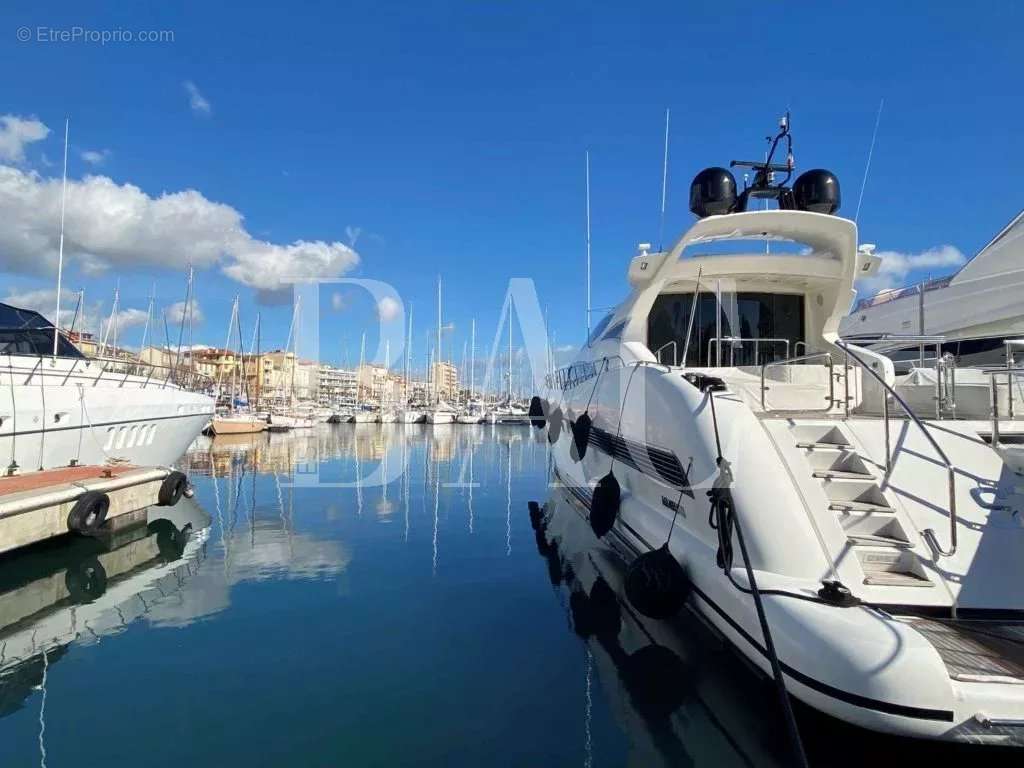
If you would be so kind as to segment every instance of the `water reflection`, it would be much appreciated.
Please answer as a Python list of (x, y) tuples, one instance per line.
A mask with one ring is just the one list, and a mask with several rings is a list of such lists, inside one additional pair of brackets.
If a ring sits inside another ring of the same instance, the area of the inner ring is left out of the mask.
[(44, 677), (49, 667), (63, 658), (71, 646), (99, 642), (102, 637), (120, 633), (138, 620), (159, 624), (173, 607), (187, 584), (198, 575), (204, 565), (210, 517), (192, 499), (182, 498), (174, 508), (156, 507), (122, 517), (96, 537), (53, 540), (0, 557), (0, 718), (20, 709), (31, 692), (44, 684)]
[(556, 489), (542, 509), (532, 505), (531, 517), (537, 524), (535, 545), (544, 559), (551, 584), (557, 589), (572, 631), (586, 643), (588, 700), (591, 688), (590, 665), (596, 670), (620, 728), (630, 739), (632, 764), (648, 766), (710, 765), (788, 765), (786, 742), (779, 743), (776, 734), (775, 702), (770, 691), (753, 683), (732, 654), (716, 641), (692, 614), (685, 613), (674, 621), (652, 621), (634, 611), (624, 596), (624, 581), (629, 554), (615, 548), (611, 541), (598, 539), (573, 501)]
[[(312, 432), (200, 439), (180, 462), (196, 484), (196, 497), (104, 542), (82, 540), (23, 555), (20, 568), (0, 570), (0, 623), (8, 643), (0, 649), (0, 764), (20, 765), (45, 758), (52, 764), (262, 764), (581, 765), (783, 764), (774, 745), (771, 694), (732, 679), (743, 671), (727, 651), (701, 634), (640, 620), (617, 599), (624, 561), (596, 540), (571, 507), (554, 499), (546, 505), (547, 528), (534, 537), (525, 502), (547, 495), (548, 443), (538, 430), (491, 425), (327, 425)], [(130, 719), (133, 726), (116, 739), (83, 738), (81, 711), (99, 700), (112, 721)], [(194, 729), (196, 723), (219, 722), (229, 711), (231, 727)], [(175, 750), (152, 749), (175, 734)], [(538, 573), (537, 550), (544, 556), (548, 580)], [(114, 643), (96, 642), (117, 632)]]

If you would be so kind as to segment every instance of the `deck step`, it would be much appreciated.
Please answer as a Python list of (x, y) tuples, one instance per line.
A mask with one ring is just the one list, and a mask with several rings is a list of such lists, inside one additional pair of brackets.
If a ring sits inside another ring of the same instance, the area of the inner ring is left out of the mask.
[(873, 512), (890, 514), (894, 514), (895, 510), (891, 507), (887, 505), (877, 504), (872, 502), (856, 501), (834, 501), (829, 504), (829, 509), (834, 511), (851, 512)]
[(806, 442), (803, 441), (795, 443), (797, 448), (814, 450), (849, 450), (852, 446), (847, 443), (819, 442)]
[(921, 587), (929, 587), (934, 586), (923, 570), (919, 559), (916, 554), (903, 548), (881, 547), (872, 544), (871, 549), (860, 545), (854, 549), (865, 575), (864, 583), (872, 586)]
[(897, 572), (883, 572), (870, 572), (866, 574), (863, 583), (867, 585), (878, 586), (921, 587), (933, 587), (934, 585), (931, 581), (924, 577), (913, 573)]
[(861, 533), (851, 533), (846, 537), (852, 546), (873, 546), (888, 547), (900, 549), (907, 549), (912, 548), (912, 544), (905, 540), (889, 536)]
[(821, 479), (838, 480), (872, 480), (873, 476), (867, 472), (862, 472), (842, 470), (819, 470), (812, 473), (813, 477)]

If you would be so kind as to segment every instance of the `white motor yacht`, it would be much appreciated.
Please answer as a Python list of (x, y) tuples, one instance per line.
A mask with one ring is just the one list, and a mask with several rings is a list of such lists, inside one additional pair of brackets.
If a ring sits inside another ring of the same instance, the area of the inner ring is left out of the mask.
[(214, 398), (191, 390), (209, 391), (211, 383), (204, 377), (183, 369), (177, 371), (129, 359), (86, 358), (63, 334), (58, 337), (57, 354), (53, 355), (55, 327), (38, 313), (0, 303), (0, 460), (9, 471), (47, 469), (71, 464), (100, 464), (119, 458), (138, 465), (165, 465), (176, 461), (214, 416)]
[[(642, 252), (629, 264), (630, 295), (596, 326), (574, 364), (551, 375), (543, 399), (557, 476), (599, 537), (613, 540), (635, 559), (632, 607), (648, 616), (669, 616), (686, 602), (757, 668), (806, 705), (862, 727), (906, 736), (1024, 746), (1024, 470), (998, 420), (933, 420), (904, 412), (890, 358), (840, 339), (839, 326), (852, 297), (855, 278), (877, 268), (878, 259), (859, 249), (855, 222), (838, 217), (839, 183), (828, 171), (808, 171), (789, 188), (793, 160), (774, 165), (751, 162), (755, 181), (738, 195), (734, 176), (723, 167), (704, 170), (691, 187), (691, 208), (700, 218), (668, 252)], [(779, 210), (750, 210), (764, 199), (777, 201)], [(789, 139), (785, 124), (775, 142)]]
[[(911, 334), (942, 336), (941, 354), (952, 354), (960, 367), (1005, 363), (1005, 341), (1024, 337), (1024, 211), (1021, 212), (955, 274), (912, 286), (886, 290), (860, 301), (841, 323), (840, 332), (844, 338), (856, 335)], [(919, 346), (912, 342), (887, 351), (893, 359), (912, 361), (919, 357)], [(932, 353), (930, 362), (934, 366), (935, 358)], [(933, 351), (926, 346), (925, 353)]]

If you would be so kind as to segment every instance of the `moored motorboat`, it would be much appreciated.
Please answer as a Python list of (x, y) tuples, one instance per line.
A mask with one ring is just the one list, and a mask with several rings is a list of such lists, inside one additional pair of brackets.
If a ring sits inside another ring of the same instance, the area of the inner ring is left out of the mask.
[[(738, 195), (731, 172), (713, 167), (695, 177), (690, 206), (700, 219), (667, 252), (642, 252), (629, 263), (630, 296), (597, 324), (573, 365), (555, 372), (543, 397), (557, 478), (585, 512), (596, 535), (614, 539), (639, 560), (641, 589), (628, 598), (645, 615), (669, 614), (685, 601), (750, 661), (808, 706), (863, 727), (907, 736), (1024, 746), (1024, 597), (1017, 586), (1024, 581), (1024, 483), (1001, 438), (999, 421), (925, 420), (904, 410), (891, 359), (840, 338), (839, 329), (857, 277), (876, 269), (879, 260), (858, 246), (856, 224), (838, 216), (838, 180), (825, 170), (808, 171), (787, 187), (793, 163), (775, 164), (751, 162), (755, 181)], [(779, 210), (748, 210), (748, 202), (775, 199)], [(772, 147), (790, 141), (786, 124)]]
[(176, 461), (214, 415), (214, 399), (205, 393), (213, 387), (209, 379), (185, 368), (171, 368), (130, 359), (87, 358), (61, 333), (54, 348), (54, 325), (37, 313), (0, 303), (0, 363), (6, 370), (0, 382), (0, 454), (8, 471), (57, 468), (71, 463), (102, 464), (112, 457), (141, 465), (169, 464)]

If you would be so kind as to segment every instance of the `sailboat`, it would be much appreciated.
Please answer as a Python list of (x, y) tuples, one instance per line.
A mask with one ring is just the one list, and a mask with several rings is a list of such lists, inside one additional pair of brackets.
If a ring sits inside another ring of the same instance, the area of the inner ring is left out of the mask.
[[(288, 340), (291, 344), (292, 352), (290, 371), (289, 396), (289, 405), (287, 409), (272, 412), (270, 418), (270, 427), (272, 431), (279, 431), (312, 429), (316, 423), (311, 407), (299, 408), (296, 403), (295, 386), (295, 375), (299, 362), (297, 347), (299, 330), (298, 324), (301, 302), (301, 297), (297, 297), (292, 317)], [(287, 361), (287, 352), (289, 344), (286, 343), (284, 360)]]
[[(385, 400), (385, 398), (390, 392), (390, 377), (386, 375), (385, 388), (381, 395), (380, 408), (377, 421), (382, 424), (387, 423), (394, 423), (398, 421), (398, 412), (393, 403), (390, 399)], [(385, 340), (385, 370), (386, 374), (390, 374), (390, 340)]]
[(512, 372), (513, 351), (512, 342), (513, 331), (512, 324), (512, 305), (510, 301), (508, 320), (508, 349), (507, 392), (505, 403), (496, 406), (487, 414), (486, 421), (491, 424), (512, 425), (522, 425), (530, 423), (527, 410), (516, 404), (513, 397)]
[[(258, 417), (248, 404), (248, 396), (243, 404), (239, 400), (239, 389), (247, 389), (247, 378), (245, 372), (245, 358), (242, 344), (239, 311), (239, 298), (237, 294), (232, 305), (232, 310), (225, 347), (226, 352), (230, 347), (232, 333), (237, 329), (238, 335), (238, 347), (241, 366), (241, 382), (238, 381), (239, 367), (236, 365), (232, 367), (230, 385), (228, 391), (228, 405), (225, 410), (216, 414), (211, 422), (210, 429), (213, 435), (226, 435), (258, 433), (266, 429), (266, 421)], [(221, 366), (218, 373), (218, 392), (222, 392), (220, 376), (223, 371)]]
[(378, 418), (377, 412), (369, 404), (364, 402), (362, 396), (362, 392), (363, 388), (360, 380), (364, 372), (365, 358), (365, 333), (363, 333), (361, 339), (360, 358), (357, 379), (356, 406), (352, 418), (353, 423), (375, 423)]
[(437, 329), (437, 364), (432, 366), (433, 376), (434, 403), (431, 409), (426, 413), (426, 422), (433, 424), (452, 424), (455, 420), (457, 411), (443, 399), (441, 392), (441, 383), (437, 380), (443, 361), (441, 352), (442, 348), (442, 314), (441, 281), (439, 276), (438, 281), (438, 306)]
[(402, 397), (403, 406), (398, 411), (396, 421), (405, 424), (418, 424), (427, 420), (427, 415), (418, 409), (414, 408), (410, 396), (410, 388), (411, 364), (413, 352), (413, 307), (410, 303), (409, 312), (409, 332), (406, 336), (406, 373), (404, 377)]
[(463, 424), (478, 424), (482, 422), (484, 417), (478, 402), (474, 399), (475, 385), (475, 379), (474, 375), (475, 365), (475, 317), (471, 322), (470, 360), (469, 373), (470, 377), (467, 401), (463, 409), (459, 413), (456, 418), (457, 422)]

